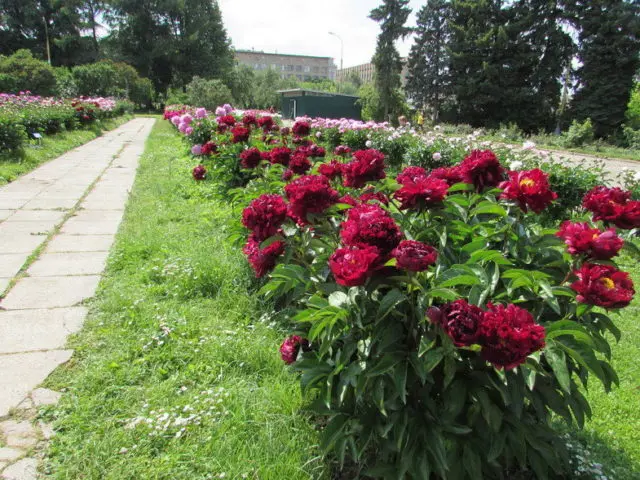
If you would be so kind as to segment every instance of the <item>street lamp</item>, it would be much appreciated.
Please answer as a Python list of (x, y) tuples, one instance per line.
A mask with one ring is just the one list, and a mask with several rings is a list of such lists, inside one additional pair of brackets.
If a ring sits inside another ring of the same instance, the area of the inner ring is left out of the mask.
[(340, 70), (343, 70), (343, 65), (344, 49), (344, 45), (343, 41), (341, 37), (335, 33), (330, 31), (329, 34), (330, 35), (334, 36), (340, 40), (341, 46), (341, 51), (340, 66)]

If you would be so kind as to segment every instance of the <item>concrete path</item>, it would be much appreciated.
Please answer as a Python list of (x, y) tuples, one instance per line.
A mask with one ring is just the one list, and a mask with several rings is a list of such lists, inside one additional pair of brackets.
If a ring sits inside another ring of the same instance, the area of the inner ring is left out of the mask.
[(71, 151), (0, 189), (0, 296), (4, 292), (0, 305), (0, 479), (31, 479), (36, 464), (34, 458), (24, 458), (37, 441), (47, 437), (48, 427), (34, 429), (30, 422), (19, 421), (25, 417), (19, 411), (29, 411), (56, 398), (56, 393), (37, 388), (57, 366), (69, 360), (73, 352), (65, 348), (67, 336), (80, 330), (87, 312), (82, 302), (94, 295), (112, 243), (119, 226), (145, 142), (155, 120), (147, 118), (138, 118), (101, 137)]

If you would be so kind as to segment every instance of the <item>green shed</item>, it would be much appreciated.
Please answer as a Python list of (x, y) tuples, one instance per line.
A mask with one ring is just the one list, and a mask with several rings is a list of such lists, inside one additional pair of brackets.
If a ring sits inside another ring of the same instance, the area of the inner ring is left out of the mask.
[(292, 119), (302, 116), (329, 118), (347, 118), (361, 120), (361, 107), (356, 103), (360, 97), (349, 95), (302, 89), (279, 90), (278, 92), (281, 96), (281, 109), (283, 118)]

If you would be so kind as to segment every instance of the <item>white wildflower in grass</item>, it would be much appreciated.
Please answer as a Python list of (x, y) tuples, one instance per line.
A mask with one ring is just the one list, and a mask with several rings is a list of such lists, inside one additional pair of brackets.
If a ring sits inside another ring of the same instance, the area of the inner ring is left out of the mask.
[(509, 168), (512, 170), (518, 170), (522, 168), (523, 166), (523, 162), (519, 161), (514, 161), (509, 164)]
[(530, 141), (525, 141), (522, 148), (525, 150), (532, 150), (536, 145), (534, 142)]
[(370, 140), (367, 140), (365, 144), (365, 145), (367, 148), (371, 148), (373, 144), (374, 143)]

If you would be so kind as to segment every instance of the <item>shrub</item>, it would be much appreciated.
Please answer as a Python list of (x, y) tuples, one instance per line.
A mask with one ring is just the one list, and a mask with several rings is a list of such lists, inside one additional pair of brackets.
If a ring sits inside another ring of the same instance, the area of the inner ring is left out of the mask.
[(451, 144), (446, 141), (439, 139), (431, 143), (421, 142), (417, 142), (413, 145), (409, 147), (404, 155), (404, 164), (418, 166), (429, 170), (455, 164), (461, 161), (464, 153), (458, 149), (454, 148)]
[(568, 131), (563, 135), (565, 146), (571, 148), (578, 147), (591, 142), (594, 140), (594, 132), (592, 123), (590, 119), (587, 119), (581, 123), (576, 120), (573, 121)]
[(0, 58), (0, 72), (3, 76), (0, 80), (0, 84), (2, 91), (16, 93), (19, 91), (29, 91), (35, 94), (44, 95), (51, 95), (55, 94), (56, 86), (56, 79), (53, 68), (45, 62), (34, 58), (31, 52), (25, 49), (20, 49), (10, 56)]
[(640, 130), (635, 130), (628, 126), (624, 126), (623, 131), (624, 139), (625, 143), (628, 148), (636, 149), (640, 149)]
[(220, 80), (216, 79), (206, 79), (196, 76), (187, 86), (187, 97), (191, 105), (197, 105), (213, 111), (219, 105), (233, 102), (233, 99), (230, 89)]
[(146, 78), (138, 78), (132, 85), (129, 92), (129, 97), (132, 102), (141, 107), (147, 107), (151, 106), (155, 94), (155, 90), (151, 81)]
[(72, 98), (78, 95), (78, 87), (70, 70), (64, 67), (57, 67), (53, 69), (56, 79), (56, 96), (64, 98)]
[(0, 152), (14, 152), (22, 148), (23, 145), (27, 138), (26, 128), (21, 124), (15, 121), (15, 119), (12, 115), (0, 112)]
[(77, 66), (72, 69), (72, 73), (80, 95), (91, 96), (111, 96), (120, 93), (120, 89), (116, 82), (117, 76), (116, 70), (112, 62), (105, 61), (97, 62), (98, 63)]

